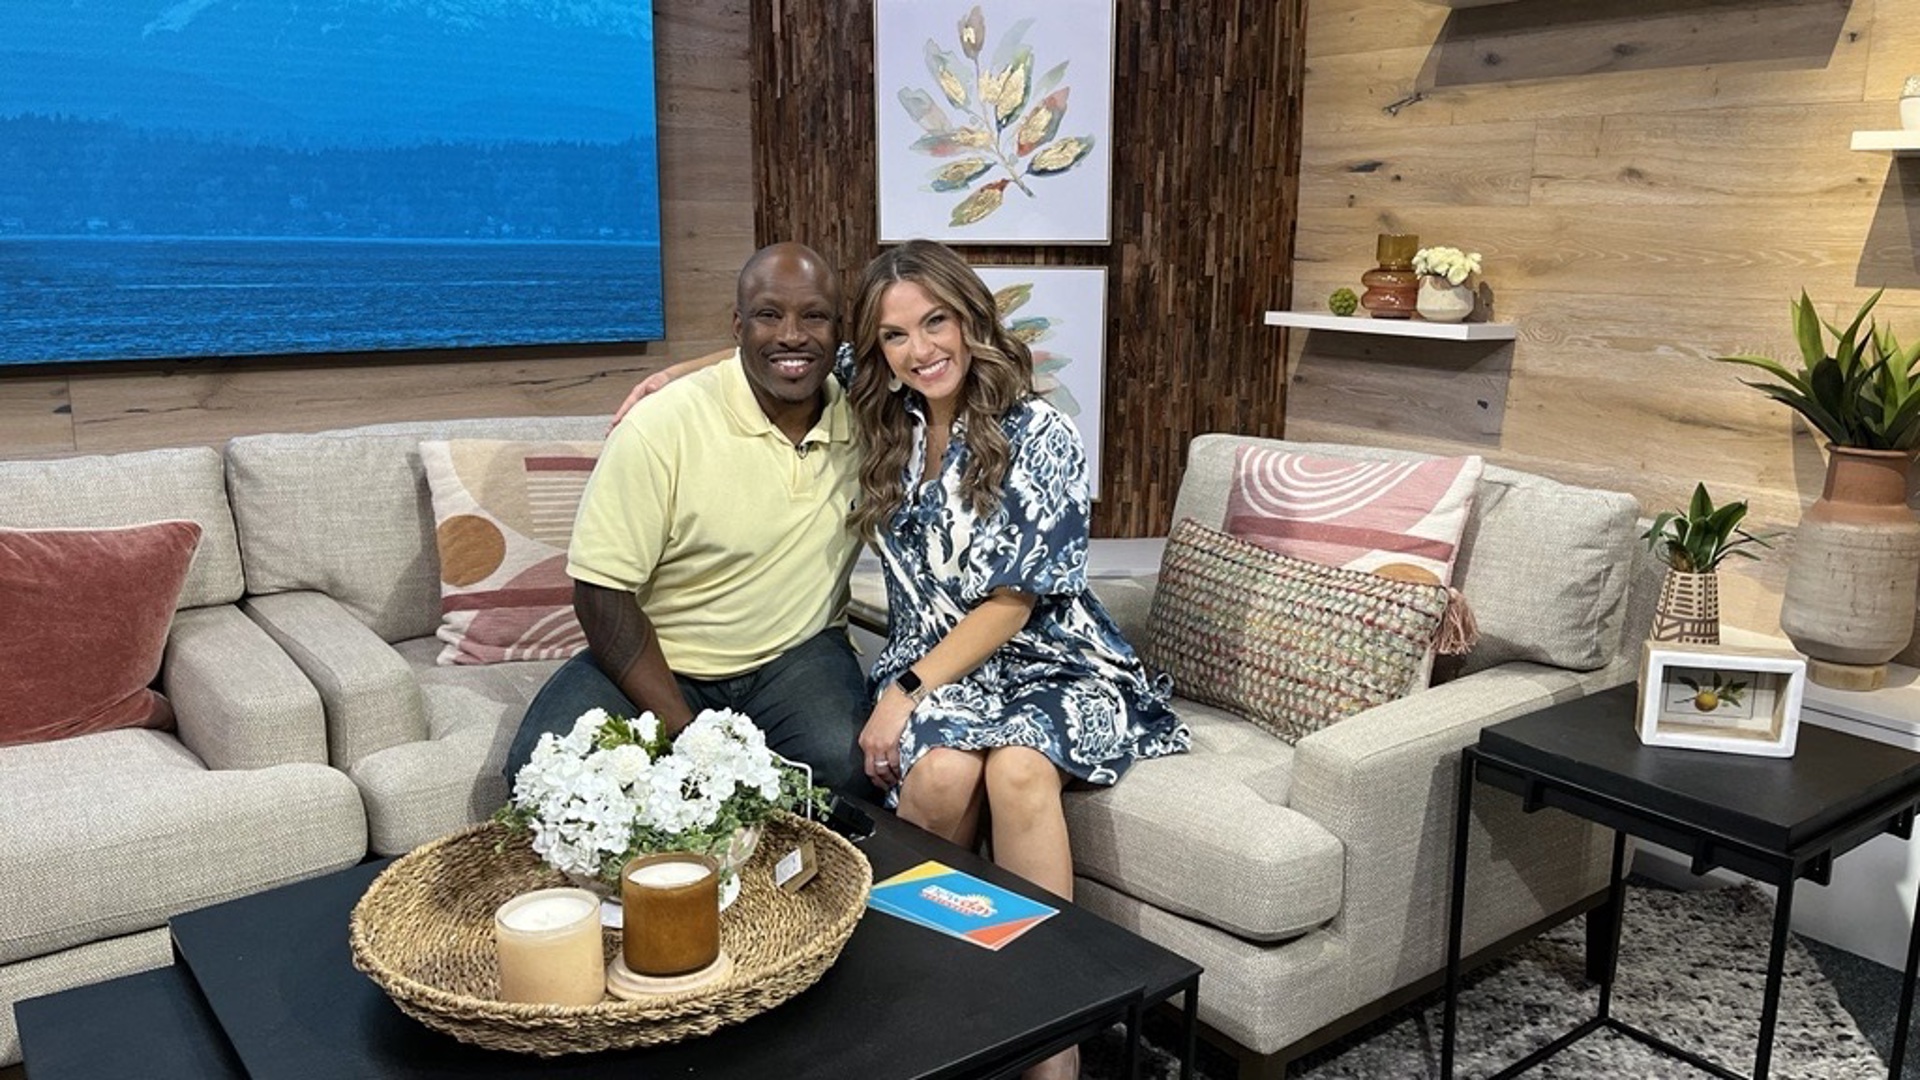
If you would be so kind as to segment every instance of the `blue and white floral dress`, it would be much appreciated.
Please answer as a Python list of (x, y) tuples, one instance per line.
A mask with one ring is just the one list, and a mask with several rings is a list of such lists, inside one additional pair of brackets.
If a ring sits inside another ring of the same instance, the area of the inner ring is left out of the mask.
[(968, 454), (963, 424), (957, 423), (937, 476), (927, 477), (924, 402), (909, 390), (906, 401), (914, 422), (912, 450), (904, 478), (905, 499), (876, 546), (886, 575), (890, 635), (871, 672), (876, 693), (934, 647), (968, 612), (999, 588), (1010, 587), (1038, 598), (1027, 624), (969, 675), (933, 689), (910, 717), (901, 742), (902, 779), (921, 756), (937, 746), (976, 751), (1017, 745), (1036, 748), (1067, 774), (1095, 785), (1113, 785), (1135, 759), (1186, 751), (1191, 734), (1168, 707), (1169, 679), (1150, 677), (1105, 610), (1087, 589), (1086, 566), (1090, 508), (1085, 451), (1071, 420), (1040, 397), (1027, 397), (1001, 419), (1012, 450), (1000, 507), (981, 519), (959, 492)]

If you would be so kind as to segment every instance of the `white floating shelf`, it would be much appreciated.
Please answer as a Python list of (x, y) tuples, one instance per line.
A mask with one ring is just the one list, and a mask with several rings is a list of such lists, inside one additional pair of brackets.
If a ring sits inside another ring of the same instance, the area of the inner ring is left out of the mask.
[(1419, 319), (1378, 319), (1365, 316), (1339, 316), (1328, 313), (1268, 311), (1264, 319), (1265, 325), (1378, 335), (1461, 341), (1511, 340), (1517, 338), (1517, 327), (1510, 323), (1469, 322), (1453, 323), (1432, 322)]
[(1853, 131), (1851, 149), (1857, 151), (1891, 152), (1898, 155), (1920, 154), (1920, 131), (1897, 130), (1883, 131), (1863, 131)]

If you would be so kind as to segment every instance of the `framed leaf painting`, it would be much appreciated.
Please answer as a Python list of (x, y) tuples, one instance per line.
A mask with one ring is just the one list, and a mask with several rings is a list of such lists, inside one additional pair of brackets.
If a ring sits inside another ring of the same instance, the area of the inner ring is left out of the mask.
[(1107, 243), (1110, 238), (1111, 145), (1115, 25), (1114, 0), (876, 0), (875, 56), (879, 231), (882, 244), (923, 237), (950, 243)]
[(1094, 499), (1099, 497), (1100, 483), (1106, 315), (1105, 308), (1107, 273), (1106, 268), (1011, 266), (978, 266), (975, 270), (994, 295), (1000, 316), (1012, 334), (1028, 344), (1033, 353), (1037, 391), (1071, 418), (1081, 435), (1087, 453), (1089, 482)]

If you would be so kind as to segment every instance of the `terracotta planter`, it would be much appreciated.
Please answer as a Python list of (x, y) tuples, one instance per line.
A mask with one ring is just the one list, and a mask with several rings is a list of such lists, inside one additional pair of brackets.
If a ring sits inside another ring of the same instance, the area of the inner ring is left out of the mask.
[(1652, 641), (1716, 645), (1720, 640), (1718, 577), (1712, 572), (1694, 573), (1668, 569), (1654, 612)]
[(1914, 631), (1914, 595), (1920, 583), (1920, 523), (1905, 503), (1912, 453), (1832, 447), (1823, 494), (1805, 513), (1795, 536), (1782, 606), (1781, 629), (1797, 648), (1809, 657), (1808, 678), (1822, 685), (1851, 690), (1875, 689), (1885, 683), (1886, 663), (1906, 646)]

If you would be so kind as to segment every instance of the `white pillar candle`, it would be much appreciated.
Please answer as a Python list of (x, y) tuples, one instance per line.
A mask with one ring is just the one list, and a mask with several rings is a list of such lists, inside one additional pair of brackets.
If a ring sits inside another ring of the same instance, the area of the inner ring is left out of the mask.
[(504, 1001), (566, 1005), (591, 1005), (601, 1002), (605, 988), (598, 898), (583, 888), (552, 888), (521, 894), (501, 905), (496, 914), (495, 931), (499, 973), (500, 999)]
[(698, 881), (711, 873), (708, 867), (700, 863), (688, 861), (663, 861), (637, 866), (628, 876), (629, 880), (644, 887), (661, 888), (685, 886)]

